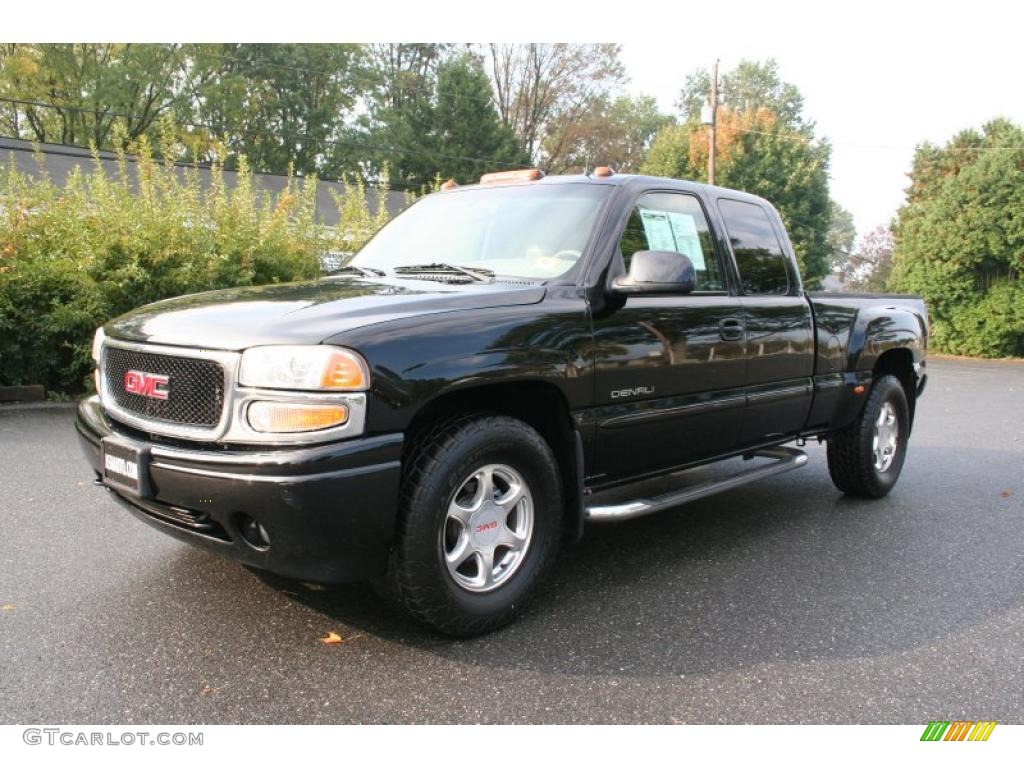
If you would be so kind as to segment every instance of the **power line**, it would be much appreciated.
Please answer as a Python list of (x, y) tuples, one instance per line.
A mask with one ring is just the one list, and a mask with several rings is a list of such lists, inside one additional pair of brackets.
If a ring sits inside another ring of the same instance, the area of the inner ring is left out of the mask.
[[(806, 136), (798, 132), (770, 132), (736, 127), (738, 132), (798, 140), (805, 143), (810, 143), (814, 138)], [(897, 145), (873, 145), (845, 142), (839, 142), (838, 146), (867, 149), (908, 151), (921, 149), (924, 145), (920, 144), (915, 146)], [(1009, 145), (1005, 146), (974, 146), (966, 147), (952, 146), (945, 148), (951, 151), (961, 150), (982, 152), (987, 151), (1015, 151), (1024, 150), (1024, 145)], [(828, 137), (820, 137), (818, 141), (827, 141), (831, 145), (838, 145)], [(937, 147), (940, 151), (943, 147)]]
[[(827, 239), (828, 237), (828, 232), (795, 219), (789, 216), (786, 216), (791, 223), (821, 235)], [(829, 245), (830, 252), (841, 254), (849, 258), (854, 259), (860, 258), (855, 254), (839, 248)]]
[[(325, 70), (273, 62), (260, 57), (244, 58), (229, 55), (208, 49), (207, 54), (215, 56), (224, 61), (253, 66), (259, 66), (327, 77), (335, 77), (336, 73)], [(297, 138), (308, 138), (314, 142), (323, 143), (329, 146), (340, 146), (346, 144), (414, 154), (424, 152), (436, 157), (469, 161), (489, 162), (512, 168), (526, 168), (521, 164), (502, 163), (485, 158), (462, 157), (455, 155), (446, 155), (429, 150), (405, 150), (397, 148), (363, 144), (347, 141), (321, 139), (302, 134), (293, 135)], [(405, 93), (420, 93), (429, 96), (455, 96), (497, 108), (495, 95), (480, 97), (469, 94), (435, 90), (425, 84), (418, 87), (398, 89)], [(797, 132), (774, 132), (736, 127), (737, 132), (798, 140), (809, 144), (813, 139)], [(912, 146), (900, 145), (879, 145), (839, 142), (838, 146), (855, 148), (903, 151), (920, 149), (921, 145)], [(3, 101), (64, 109), (74, 111), (98, 114), (98, 110), (4, 98), (0, 98)], [(948, 147), (953, 150), (974, 151), (1011, 151), (1024, 150), (1024, 146), (998, 146)], [(143, 116), (111, 112), (103, 112), (107, 116), (121, 117), (125, 119), (148, 119)], [(178, 124), (219, 130), (215, 125), (186, 122)], [(260, 135), (276, 136), (277, 134), (249, 130), (238, 132)], [(838, 144), (827, 137), (817, 139), (827, 141), (832, 145)]]
[[(485, 162), (512, 168), (524, 168), (522, 164), (507, 163), (486, 158), (455, 155), (427, 149), (412, 150), (404, 148), (383, 145), (356, 140), (325, 139), (302, 133), (289, 133), (288, 137), (294, 139), (303, 139), (327, 146), (346, 146), (423, 156), (428, 156), (472, 162)], [(254, 129), (238, 129), (228, 131), (217, 125), (188, 121), (184, 121), (174, 124), (179, 127), (205, 128), (215, 132), (231, 132), (244, 135), (271, 137), (280, 140), (281, 134), (269, 131), (262, 131)], [(49, 108), (87, 114), (97, 114), (97, 110), (33, 100), (14, 99), (0, 96), (0, 102), (4, 102), (42, 108)], [(119, 117), (125, 119), (143, 119), (140, 115), (122, 112), (107, 111), (102, 113), (106, 117)]]
[[(262, 66), (333, 78), (336, 74), (329, 71), (278, 63), (259, 58), (245, 59), (211, 51), (211, 55), (218, 56), (221, 60), (253, 66)], [(403, 87), (396, 89), (403, 93), (416, 93), (427, 96), (449, 96), (461, 98), (486, 106), (494, 107), (498, 112), (497, 99), (493, 94), (481, 97), (470, 94), (453, 92), (431, 88), (426, 84), (416, 87)]]
[[(514, 169), (528, 168), (523, 164), (498, 161), (491, 158), (463, 156), (426, 149), (410, 149), (357, 140), (326, 139), (303, 133), (287, 132), (287, 138), (308, 141), (316, 146), (360, 148), (416, 156), (484, 163)], [(207, 123), (188, 121), (182, 121), (174, 124), (178, 127), (204, 128), (217, 133), (232, 133), (249, 136), (265, 136), (281, 141), (282, 134), (269, 131), (253, 129), (236, 129), (229, 131), (222, 127)], [(98, 110), (26, 99), (15, 99), (7, 97), (0, 97), (0, 102), (40, 108), (47, 108), (87, 114), (98, 114)], [(102, 116), (126, 119), (141, 120), (142, 116), (130, 113), (111, 111), (104, 111)]]
[[(222, 60), (255, 67), (263, 66), (268, 68), (279, 69), (328, 78), (336, 77), (336, 73), (327, 71), (294, 65), (282, 64), (259, 58), (241, 58), (215, 52), (208, 52)], [(429, 98), (433, 96), (449, 96), (469, 100), (484, 106), (493, 107), (498, 112), (497, 98), (492, 94), (488, 96), (477, 96), (465, 93), (459, 93), (431, 88), (428, 84), (424, 83), (423, 85), (414, 87), (400, 87), (395, 89), (403, 94), (417, 94)]]

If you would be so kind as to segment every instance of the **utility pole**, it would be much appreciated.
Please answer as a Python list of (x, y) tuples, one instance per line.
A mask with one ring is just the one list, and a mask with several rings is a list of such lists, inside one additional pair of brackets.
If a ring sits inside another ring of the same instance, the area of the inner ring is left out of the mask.
[(708, 170), (708, 183), (714, 185), (715, 181), (716, 146), (717, 122), (718, 92), (718, 66), (719, 60), (716, 59), (712, 69), (710, 97), (710, 120), (709, 143)]

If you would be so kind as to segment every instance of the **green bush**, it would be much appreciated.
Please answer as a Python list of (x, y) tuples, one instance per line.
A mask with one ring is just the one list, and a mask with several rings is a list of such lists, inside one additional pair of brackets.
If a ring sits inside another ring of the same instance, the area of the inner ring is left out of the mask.
[(937, 349), (954, 354), (978, 357), (1012, 357), (1024, 355), (1024, 285), (1019, 281), (1005, 281), (991, 287), (976, 300), (953, 306), (943, 318), (934, 321), (932, 329), (933, 346)]
[(939, 351), (982, 357), (1024, 356), (1024, 192), (1024, 129), (1004, 120), (994, 120), (978, 131), (964, 131), (943, 147), (921, 146), (915, 155), (907, 204), (900, 209), (896, 227), (896, 242), (889, 288), (922, 294), (927, 301), (932, 322), (931, 348)]
[(30, 176), (17, 172), (12, 165), (0, 172), (0, 385), (40, 383), (50, 390), (75, 392), (89, 386), (91, 339), (96, 326), (133, 308), (159, 299), (212, 289), (291, 281), (319, 275), (319, 256), (330, 250), (352, 251), (386, 220), (386, 213), (371, 217), (362, 185), (348, 183), (353, 199), (339, 198), (341, 225), (333, 232), (316, 220), (316, 179), (289, 178), (286, 190), (275, 197), (258, 190), (244, 162), (233, 185), (227, 185), (223, 169), (213, 168), (205, 184), (196, 170), (157, 162), (145, 142), (140, 143), (134, 163), (121, 153), (116, 176), (109, 176), (97, 160), (92, 171), (73, 174), (62, 187), (54, 184), (42, 173)]

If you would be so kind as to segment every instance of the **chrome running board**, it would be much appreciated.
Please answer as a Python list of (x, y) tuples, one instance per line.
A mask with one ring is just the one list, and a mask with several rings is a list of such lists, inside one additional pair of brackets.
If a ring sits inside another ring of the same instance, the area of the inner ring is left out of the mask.
[(710, 481), (680, 490), (648, 498), (637, 499), (612, 505), (586, 507), (585, 518), (590, 521), (612, 521), (629, 519), (657, 512), (739, 487), (748, 483), (795, 469), (805, 465), (809, 457), (804, 452), (794, 448), (778, 447), (755, 451), (748, 455), (753, 457), (774, 459), (772, 463), (755, 468), (726, 479)]

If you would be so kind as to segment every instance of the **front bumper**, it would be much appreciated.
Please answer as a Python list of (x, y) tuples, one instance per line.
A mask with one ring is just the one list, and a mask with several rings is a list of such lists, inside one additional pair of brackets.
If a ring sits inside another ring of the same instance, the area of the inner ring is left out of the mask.
[[(115, 434), (148, 447), (148, 495), (145, 499), (108, 486), (107, 490), (135, 516), (169, 535), (199, 547), (284, 576), (312, 581), (335, 582), (358, 580), (384, 573), (395, 525), (403, 438), (400, 433), (374, 436), (297, 449), (218, 450), (182, 448), (147, 442), (124, 433), (107, 419), (96, 396), (79, 403), (76, 424), (82, 447), (98, 478), (101, 477), (101, 439)], [(247, 520), (254, 520), (265, 529), (270, 546), (254, 546), (241, 533)]]

